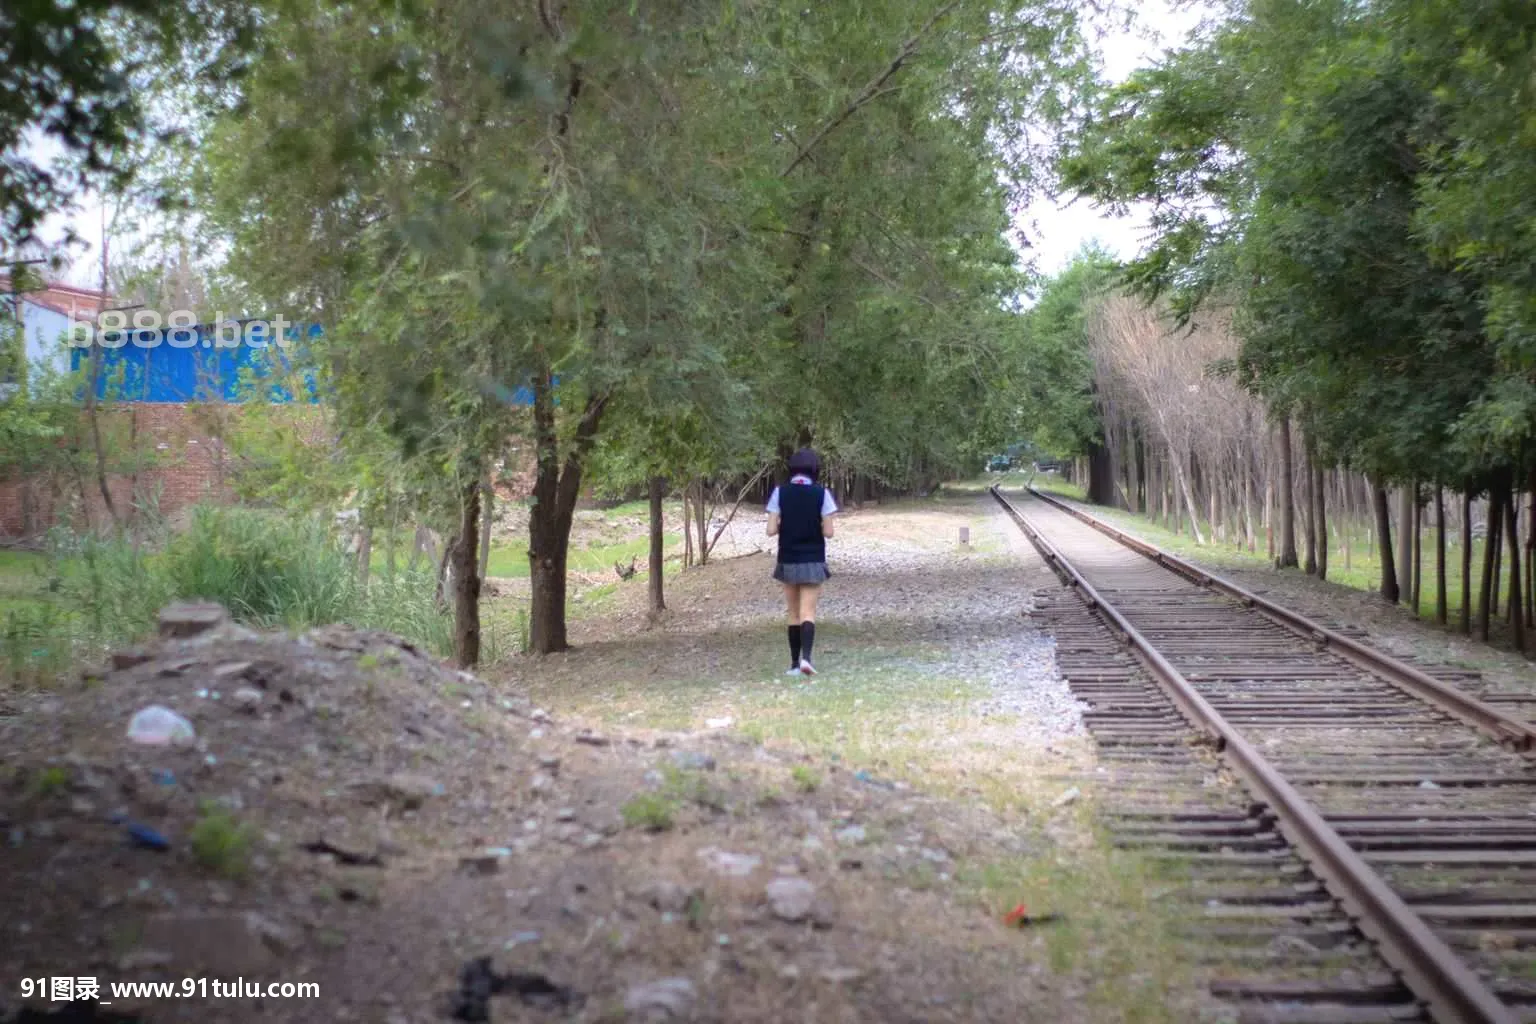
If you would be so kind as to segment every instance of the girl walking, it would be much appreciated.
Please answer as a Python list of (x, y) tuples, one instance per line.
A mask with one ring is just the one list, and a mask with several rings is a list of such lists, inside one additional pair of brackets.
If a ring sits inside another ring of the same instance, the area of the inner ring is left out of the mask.
[(834, 535), (833, 514), (839, 510), (830, 492), (818, 484), (819, 458), (813, 450), (805, 448), (794, 453), (787, 462), (791, 475), (784, 486), (775, 488), (768, 502), (767, 535), (779, 537), (778, 557), (773, 577), (783, 585), (788, 615), (788, 636), (791, 658), (789, 675), (815, 676), (812, 658), (815, 634), (815, 617), (821, 584), (830, 576), (826, 567), (826, 540)]

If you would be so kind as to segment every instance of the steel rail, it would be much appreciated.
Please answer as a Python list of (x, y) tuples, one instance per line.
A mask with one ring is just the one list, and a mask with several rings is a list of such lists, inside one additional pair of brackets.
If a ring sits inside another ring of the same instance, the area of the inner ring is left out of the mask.
[(1050, 565), (1088, 605), (1109, 620), (1162, 689), (1202, 732), (1214, 737), (1218, 748), (1254, 793), (1269, 806), (1290, 843), (1355, 920), (1361, 932), (1377, 943), (1384, 959), (1401, 973), (1406, 986), (1429, 1006), (1438, 1021), (1449, 1024), (1517, 1024), (1518, 1018), (1349, 845), (1308, 801), (1092, 585), (1018, 509), (993, 486), (991, 494), (1022, 529)]
[(1087, 512), (1029, 486), (1029, 491), (1037, 498), (1083, 522), (1156, 563), (1200, 585), (1232, 597), (1290, 631), (1349, 660), (1411, 696), (1427, 702), (1475, 728), (1508, 749), (1528, 755), (1536, 755), (1536, 725), (1512, 718), (1485, 702), (1406, 663), (1224, 579), (1113, 526)]

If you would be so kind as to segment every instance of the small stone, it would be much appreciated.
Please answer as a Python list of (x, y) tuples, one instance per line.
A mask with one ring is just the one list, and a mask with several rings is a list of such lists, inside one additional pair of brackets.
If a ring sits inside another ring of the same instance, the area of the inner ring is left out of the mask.
[(835, 833), (835, 838), (840, 844), (851, 845), (862, 843), (866, 838), (866, 829), (861, 825), (854, 824), (839, 830)]
[(733, 724), (734, 720), (730, 715), (723, 717), (706, 719), (705, 724), (708, 729), (724, 729), (728, 728)]
[(736, 854), (710, 847), (699, 851), (697, 855), (706, 861), (709, 867), (717, 873), (732, 877), (747, 877), (761, 864), (761, 858), (752, 855)]
[(550, 721), (550, 715), (544, 708), (534, 708), (529, 716), (534, 721), (546, 723)]
[(645, 893), (646, 901), (655, 909), (664, 913), (685, 913), (691, 898), (699, 891), (688, 889), (681, 885), (668, 881), (659, 881), (650, 886)]
[(1442, 787), (1431, 780), (1425, 779), (1418, 784), (1418, 788), (1429, 790), (1436, 790)]
[(544, 738), (545, 733), (544, 729), (540, 728), (535, 728), (530, 730), (529, 735), (529, 739), (536, 740)]
[(547, 792), (552, 788), (554, 781), (552, 777), (541, 772), (535, 774), (530, 781), (530, 790), (537, 795), (543, 794)]
[(131, 973), (169, 965), (173, 959), (171, 954), (159, 951), (146, 949), (136, 949), (119, 957), (117, 963), (118, 969), (126, 973)]
[(686, 978), (669, 978), (634, 986), (626, 994), (624, 1006), (626, 1011), (642, 1021), (663, 1021), (683, 1018), (687, 1016), (697, 998), (697, 991), (693, 982)]
[(83, 797), (76, 796), (72, 798), (70, 802), (70, 809), (72, 813), (87, 817), (96, 815), (96, 805), (91, 801)]
[(593, 746), (607, 746), (611, 744), (611, 740), (607, 737), (599, 733), (589, 730), (583, 730), (575, 736), (575, 742)]
[(228, 622), (229, 614), (223, 606), (209, 602), (178, 602), (164, 608), (159, 615), (159, 634), (164, 637), (186, 638), (203, 634)]
[(535, 931), (524, 931), (516, 933), (510, 937), (504, 945), (504, 949), (510, 950), (522, 945), (539, 942), (541, 938), (540, 933)]
[(716, 761), (712, 756), (690, 751), (674, 751), (671, 756), (677, 767), (686, 770), (704, 770), (713, 771), (716, 767)]
[(1052, 808), (1060, 808), (1071, 804), (1080, 798), (1081, 792), (1079, 788), (1075, 786), (1065, 791), (1052, 801)]
[(799, 967), (793, 964), (789, 964), (780, 968), (777, 973), (780, 978), (786, 980), (794, 980), (799, 978), (801, 974)]
[(602, 844), (604, 838), (601, 834), (594, 832), (588, 832), (581, 838), (580, 845), (585, 849), (592, 849)]
[(249, 660), (222, 664), (214, 668), (212, 672), (214, 679), (221, 682), (240, 677), (254, 665)]
[(827, 982), (838, 984), (850, 982), (856, 980), (862, 976), (863, 972), (855, 968), (838, 967), (825, 969), (820, 972), (820, 977)]
[(575, 820), (577, 813), (574, 808), (568, 807), (563, 807), (556, 811), (555, 817), (558, 822), (570, 822)]
[(432, 797), (442, 795), (445, 791), (441, 784), (427, 777), (408, 773), (398, 773), (382, 780), (375, 780), (354, 784), (354, 789), (365, 803), (375, 804), (390, 803), (396, 804), (405, 809), (416, 809)]
[(1321, 951), (1311, 943), (1304, 939), (1294, 935), (1281, 934), (1277, 936), (1268, 944), (1268, 948), (1271, 953), (1279, 955), (1294, 955), (1308, 957), (1314, 957), (1319, 955)]
[(113, 668), (117, 670), (126, 670), (148, 662), (152, 660), (152, 656), (146, 649), (135, 647), (114, 652), (111, 659)]
[(774, 915), (782, 920), (793, 923), (810, 919), (819, 926), (830, 926), (831, 916), (820, 904), (816, 887), (806, 879), (798, 877), (779, 877), (767, 885), (765, 893), (770, 909)]
[(240, 687), (233, 692), (232, 699), (235, 706), (245, 711), (254, 711), (258, 709), (264, 699), (261, 691), (251, 687)]
[(479, 853), (460, 857), (459, 862), (459, 870), (464, 873), (483, 876), (493, 875), (499, 872), (512, 851), (505, 847), (487, 848)]
[(538, 766), (543, 770), (552, 774), (557, 773), (561, 765), (561, 758), (557, 756), (547, 755), (542, 755), (537, 760)]

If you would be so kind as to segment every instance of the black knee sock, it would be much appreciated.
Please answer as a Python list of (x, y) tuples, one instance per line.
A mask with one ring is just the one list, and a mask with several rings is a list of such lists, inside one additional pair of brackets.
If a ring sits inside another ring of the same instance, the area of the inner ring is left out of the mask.
[(788, 630), (788, 638), (791, 655), (791, 668), (798, 667), (801, 655), (802, 639), (802, 627), (798, 625), (789, 625)]
[(815, 634), (815, 622), (807, 621), (800, 626), (802, 656), (809, 663), (812, 659), (812, 652)]

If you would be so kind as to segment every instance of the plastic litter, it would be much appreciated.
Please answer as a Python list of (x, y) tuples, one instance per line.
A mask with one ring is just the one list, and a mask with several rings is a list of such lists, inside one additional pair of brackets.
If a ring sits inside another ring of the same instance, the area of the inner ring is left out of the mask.
[(170, 843), (165, 837), (155, 830), (147, 826), (136, 823), (128, 823), (127, 828), (127, 833), (130, 839), (135, 845), (154, 850), (162, 851), (170, 849)]
[(1051, 923), (1060, 919), (1060, 915), (1055, 913), (1033, 915), (1029, 913), (1025, 904), (1019, 903), (1003, 917), (1004, 924), (1012, 927), (1023, 928), (1035, 925)]
[(195, 732), (190, 722), (170, 709), (159, 705), (150, 705), (137, 712), (130, 722), (127, 732), (129, 740), (141, 744), (158, 746), (191, 744), (195, 739)]
[(153, 781), (157, 784), (165, 786), (171, 786), (176, 784), (176, 779), (174, 773), (168, 769), (156, 769), (152, 775)]

